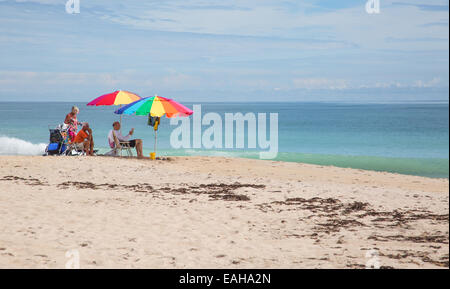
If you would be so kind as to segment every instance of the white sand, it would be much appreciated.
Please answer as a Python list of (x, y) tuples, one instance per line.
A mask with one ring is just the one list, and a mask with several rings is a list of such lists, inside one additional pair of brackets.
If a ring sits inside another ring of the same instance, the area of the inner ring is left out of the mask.
[[(438, 268), (449, 264), (449, 183), (447, 179), (437, 179), (292, 163), (240, 159), (197, 157), (179, 157), (169, 161), (158, 161), (97, 157), (3, 157), (0, 162), (0, 268), (64, 268), (67, 261), (66, 252), (75, 248), (80, 253), (80, 268), (362, 268), (369, 259), (365, 254), (371, 249), (377, 249), (381, 266), (390, 266), (396, 268)], [(246, 187), (241, 184), (263, 185), (266, 187)], [(196, 187), (203, 184), (216, 184), (211, 187)], [(103, 184), (122, 185), (114, 187), (99, 186)], [(146, 183), (138, 188), (132, 186)], [(226, 186), (236, 183), (235, 187)]]

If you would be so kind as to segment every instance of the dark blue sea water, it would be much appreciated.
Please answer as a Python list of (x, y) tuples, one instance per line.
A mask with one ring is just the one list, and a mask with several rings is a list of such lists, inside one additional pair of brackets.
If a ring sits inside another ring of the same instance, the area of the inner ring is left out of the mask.
[[(202, 103), (202, 115), (214, 111), (223, 117), (225, 113), (247, 112), (262, 113), (279, 113), (279, 153), (276, 160), (338, 166), (434, 177), (449, 177), (449, 104), (435, 103), (379, 104), (293, 103)], [(28, 103), (0, 102), (0, 154), (39, 154), (48, 141), (48, 125), (54, 126), (62, 122), (73, 104), (81, 109), (78, 120), (89, 122), (94, 131), (96, 146), (103, 151), (107, 150), (106, 136), (111, 127), (111, 123), (120, 117), (112, 112), (118, 107), (88, 107), (83, 103)], [(252, 149), (172, 149), (169, 140), (174, 126), (170, 126), (168, 118), (163, 117), (158, 134), (158, 155), (205, 155), (259, 158), (259, 151)], [(153, 150), (154, 132), (147, 125), (147, 117), (135, 116), (123, 116), (124, 132), (135, 127), (135, 137), (143, 139), (146, 154)], [(194, 103), (183, 103), (191, 109)]]

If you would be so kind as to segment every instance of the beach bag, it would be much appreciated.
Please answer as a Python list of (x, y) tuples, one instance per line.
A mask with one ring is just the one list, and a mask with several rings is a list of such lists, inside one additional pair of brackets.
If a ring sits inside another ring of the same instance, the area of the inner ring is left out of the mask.
[(156, 117), (154, 117), (149, 114), (148, 117), (148, 126), (154, 127), (153, 126), (155, 125), (156, 121)]
[(63, 141), (60, 131), (56, 129), (51, 129), (50, 132), (50, 139), (49, 137), (50, 143), (58, 143), (62, 141)]
[(60, 143), (50, 143), (47, 148), (47, 151), (48, 155), (52, 155), (59, 154), (60, 150)]
[(158, 129), (158, 126), (160, 122), (160, 117), (154, 117), (149, 114), (148, 119), (148, 125), (153, 127), (155, 131)]

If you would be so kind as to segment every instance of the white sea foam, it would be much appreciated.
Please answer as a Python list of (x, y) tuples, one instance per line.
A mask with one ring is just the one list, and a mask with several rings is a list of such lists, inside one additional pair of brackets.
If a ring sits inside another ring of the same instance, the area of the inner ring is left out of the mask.
[(22, 139), (0, 136), (0, 155), (41, 155), (45, 152), (46, 144), (42, 143), (36, 144), (22, 140)]

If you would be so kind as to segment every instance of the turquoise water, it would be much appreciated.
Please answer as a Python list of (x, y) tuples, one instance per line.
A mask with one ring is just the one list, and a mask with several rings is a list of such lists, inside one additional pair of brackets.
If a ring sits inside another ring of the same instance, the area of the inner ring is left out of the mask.
[[(279, 113), (279, 153), (276, 160), (365, 169), (433, 177), (449, 178), (449, 104), (433, 103), (383, 104), (289, 103), (202, 103), (202, 113), (215, 112), (223, 117), (225, 113), (247, 112), (262, 113)], [(61, 123), (73, 104), (80, 106), (79, 120), (89, 122), (94, 131), (95, 145), (103, 151), (107, 150), (106, 136), (111, 127), (111, 123), (119, 117), (113, 113), (115, 107), (88, 107), (82, 103), (24, 103), (0, 102), (0, 154), (37, 154), (48, 141), (48, 125), (55, 125)], [(173, 150), (170, 145), (170, 135), (174, 127), (171, 127), (167, 118), (163, 118), (158, 134), (158, 155), (205, 155), (259, 158), (259, 150), (223, 149), (219, 150), (191, 149)], [(131, 116), (123, 116), (124, 132), (134, 126), (135, 137), (143, 139), (146, 154), (153, 150), (154, 132), (147, 126), (145, 117)], [(194, 103), (182, 103), (191, 108)]]

